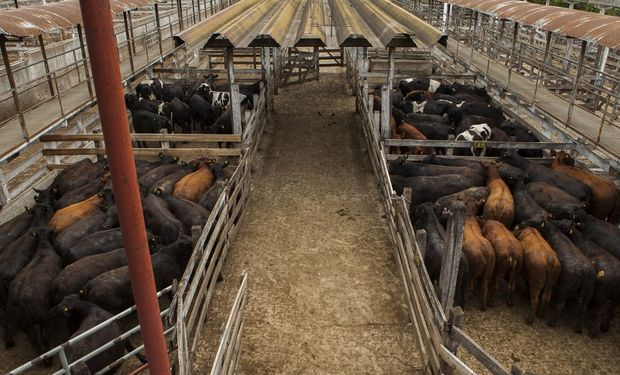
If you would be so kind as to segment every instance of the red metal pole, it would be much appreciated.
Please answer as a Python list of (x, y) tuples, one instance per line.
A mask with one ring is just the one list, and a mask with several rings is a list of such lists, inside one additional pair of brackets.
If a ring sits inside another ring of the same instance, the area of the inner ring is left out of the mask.
[(103, 130), (107, 156), (108, 156), (123, 237), (123, 245), (126, 250), (133, 292), (138, 312), (150, 373), (157, 375), (170, 375), (170, 368), (160, 315), (146, 233), (129, 130), (128, 120), (125, 110), (123, 89), (116, 43), (109, 0), (80, 0), (81, 9), (95, 88), (98, 99), (99, 112)]

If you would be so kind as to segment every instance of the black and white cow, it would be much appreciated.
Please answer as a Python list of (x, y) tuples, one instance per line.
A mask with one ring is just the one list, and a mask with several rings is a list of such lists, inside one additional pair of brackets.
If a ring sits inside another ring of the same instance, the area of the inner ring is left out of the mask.
[(164, 83), (159, 78), (155, 78), (153, 79), (145, 80), (141, 81), (139, 85), (136, 86), (136, 91), (137, 95), (145, 99), (149, 99), (154, 100), (154, 99), (161, 100), (163, 99)]
[[(456, 136), (455, 140), (460, 141), (484, 141), (489, 140), (492, 134), (492, 129), (488, 124), (484, 123), (482, 124), (476, 124), (471, 126), (466, 130), (460, 133)], [(477, 150), (479, 150), (472, 145), (470, 148), (471, 155), (480, 156), (484, 156), (486, 152), (486, 148), (484, 148), (480, 151), (478, 155)], [(454, 155), (468, 155), (466, 150), (461, 148), (456, 148), (454, 151)]]
[(432, 79), (424, 78), (407, 78), (409, 79), (402, 80), (399, 84), (399, 88), (405, 97), (409, 92), (417, 90), (424, 90), (430, 92), (435, 92), (443, 94), (447, 94), (451, 95), (455, 93), (451, 86), (444, 84), (440, 81)]
[(419, 102), (419, 103), (414, 101), (410, 102), (406, 102), (402, 104), (401, 109), (406, 113), (419, 113), (437, 115), (442, 116), (445, 114), (449, 115), (457, 109), (462, 103), (457, 105), (447, 100), (439, 99), (441, 100), (430, 100)]

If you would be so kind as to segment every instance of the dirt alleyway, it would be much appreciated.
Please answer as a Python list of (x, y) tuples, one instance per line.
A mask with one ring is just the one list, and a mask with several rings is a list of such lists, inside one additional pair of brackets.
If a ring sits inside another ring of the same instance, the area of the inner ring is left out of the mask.
[(355, 102), (346, 86), (343, 72), (322, 74), (321, 81), (283, 88), (275, 99), (275, 112), (261, 146), (260, 162), (252, 181), (254, 191), (224, 266), (225, 280), (219, 284), (210, 307), (211, 312), (196, 363), (201, 370), (211, 364), (214, 347), (238, 286), (238, 276), (244, 269), (248, 271), (250, 286), (248, 303), (246, 307), (242, 350), (237, 372), (244, 374), (409, 374), (418, 372), (421, 366), (404, 299), (404, 291), (380, 201), (380, 197), (367, 154), (359, 117), (354, 114)]

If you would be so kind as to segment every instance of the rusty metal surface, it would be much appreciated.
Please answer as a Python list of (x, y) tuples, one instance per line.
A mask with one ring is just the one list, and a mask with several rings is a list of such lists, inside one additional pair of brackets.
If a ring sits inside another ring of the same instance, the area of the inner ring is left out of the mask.
[[(66, 0), (58, 2), (32, 6), (27, 6), (16, 9), (11, 9), (0, 12), (0, 34), (21, 37), (35, 36), (70, 27), (82, 23), (82, 19), (78, 0)], [(116, 13), (153, 4), (155, 0), (110, 0), (112, 12)]]
[[(446, 35), (387, 0), (368, 0), (362, 1), (340, 0), (242, 0), (223, 11), (175, 35), (175, 42), (177, 46), (185, 43), (192, 48), (231, 47), (241, 48), (250, 47), (284, 47), (315, 46), (340, 47), (414, 47), (416, 39), (427, 45), (445, 41)], [(327, 36), (334, 26), (337, 45), (332, 45), (333, 38)]]
[(620, 17), (604, 15), (583, 11), (552, 6), (547, 6), (515, 0), (441, 0), (447, 3), (466, 8), (472, 9), (480, 12), (516, 22), (566, 36), (584, 40), (594, 44), (605, 46), (614, 49), (620, 49)]

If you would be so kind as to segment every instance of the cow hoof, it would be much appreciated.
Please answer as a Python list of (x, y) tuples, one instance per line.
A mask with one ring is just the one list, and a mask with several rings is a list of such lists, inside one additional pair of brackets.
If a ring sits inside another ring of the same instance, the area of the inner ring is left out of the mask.
[(8, 349), (15, 347), (15, 342), (13, 341), (6, 341), (5, 344), (5, 348)]
[(509, 306), (513, 306), (513, 301), (507, 301), (507, 305)]
[(588, 335), (590, 338), (596, 338), (599, 334), (598, 330), (594, 329), (590, 329), (592, 330), (589, 330)]
[(528, 316), (525, 320), (525, 321), (527, 325), (531, 325), (534, 321), (534, 316)]
[(547, 323), (547, 325), (551, 327), (555, 327), (557, 325), (557, 321), (555, 319), (553, 320), (549, 320)]

